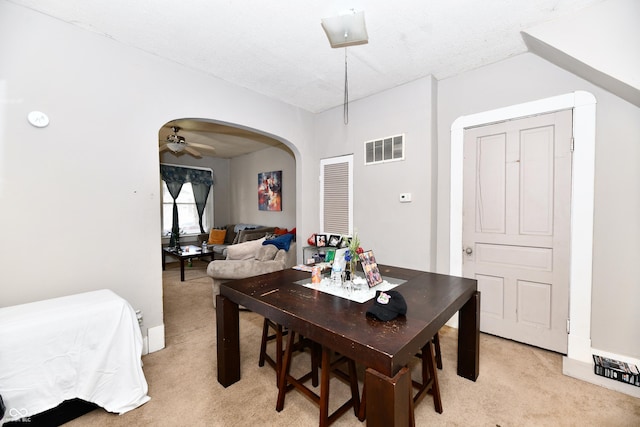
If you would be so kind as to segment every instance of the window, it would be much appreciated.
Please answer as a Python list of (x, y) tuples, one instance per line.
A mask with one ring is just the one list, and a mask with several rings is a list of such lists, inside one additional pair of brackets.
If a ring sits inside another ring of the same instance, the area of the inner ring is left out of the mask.
[(393, 161), (404, 160), (404, 134), (401, 134), (376, 140), (368, 141), (364, 142), (365, 158), (365, 164), (367, 165)]
[(329, 233), (351, 235), (353, 230), (353, 155), (339, 157), (321, 160), (320, 191), (320, 220), (323, 233)]
[[(211, 169), (193, 168), (181, 166), (165, 165), (161, 165), (162, 184), (162, 235), (166, 236), (170, 235), (173, 222), (173, 200), (166, 182), (165, 174), (171, 174), (171, 179), (177, 180), (183, 183), (176, 201), (176, 205), (178, 210), (179, 228), (181, 235), (196, 235), (201, 233), (200, 222), (192, 180), (194, 184), (212, 183), (211, 180), (212, 173)], [(202, 227), (206, 233), (213, 225), (213, 201), (212, 192), (209, 188), (202, 218)]]
[[(192, 187), (190, 183), (184, 183), (176, 201), (178, 209), (179, 224), (180, 234), (200, 234), (199, 219)], [(167, 236), (171, 232), (172, 224), (173, 201), (166, 184), (163, 180), (162, 183), (162, 230), (163, 236)], [(212, 197), (208, 197), (207, 202), (203, 216), (203, 227), (205, 231), (209, 230), (213, 225), (212, 216), (213, 208)]]

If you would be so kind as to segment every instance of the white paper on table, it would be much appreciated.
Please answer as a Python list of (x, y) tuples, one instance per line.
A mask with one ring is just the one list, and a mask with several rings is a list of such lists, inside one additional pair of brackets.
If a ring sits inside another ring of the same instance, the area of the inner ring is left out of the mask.
[(360, 290), (349, 292), (340, 285), (334, 285), (329, 277), (323, 277), (320, 283), (311, 283), (311, 278), (298, 281), (294, 283), (319, 291), (360, 303), (363, 303), (375, 297), (376, 291), (385, 291), (390, 290), (406, 282), (402, 279), (392, 278), (383, 276), (383, 282), (373, 287), (369, 288), (365, 278), (361, 276), (357, 276), (352, 281), (361, 281)]

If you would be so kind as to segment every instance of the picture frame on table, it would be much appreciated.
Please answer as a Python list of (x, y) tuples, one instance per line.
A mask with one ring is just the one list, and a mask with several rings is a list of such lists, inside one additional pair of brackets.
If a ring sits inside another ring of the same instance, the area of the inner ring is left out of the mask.
[(315, 246), (318, 247), (323, 247), (327, 246), (326, 234), (316, 234), (315, 239)]
[(365, 276), (365, 278), (370, 288), (375, 286), (383, 282), (382, 277), (378, 268), (376, 260), (372, 250), (369, 250), (359, 254), (359, 258), (361, 262)]
[(351, 237), (347, 235), (343, 235), (340, 240), (337, 247), (340, 248), (346, 248), (350, 245), (352, 237), (351, 239)]
[(327, 242), (327, 246), (332, 247), (338, 247), (339, 244), (341, 240), (341, 236), (339, 235), (330, 235)]

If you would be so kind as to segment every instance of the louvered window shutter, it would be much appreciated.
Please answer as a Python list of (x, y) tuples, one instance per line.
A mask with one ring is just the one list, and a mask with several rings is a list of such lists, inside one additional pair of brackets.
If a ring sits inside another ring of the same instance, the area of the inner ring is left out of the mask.
[(326, 233), (346, 235), (351, 235), (352, 229), (352, 156), (343, 156), (338, 158), (324, 159), (321, 162), (321, 168), (322, 172), (321, 179), (321, 219), (322, 231)]

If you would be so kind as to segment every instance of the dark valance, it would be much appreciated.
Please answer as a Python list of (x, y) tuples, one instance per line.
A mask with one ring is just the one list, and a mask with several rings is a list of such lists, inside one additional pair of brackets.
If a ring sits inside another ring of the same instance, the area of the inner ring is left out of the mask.
[(183, 184), (190, 181), (193, 184), (204, 184), (208, 186), (213, 186), (213, 180), (211, 171), (207, 170), (195, 169), (161, 164), (160, 168), (162, 179), (168, 184), (174, 183), (179, 184)]

